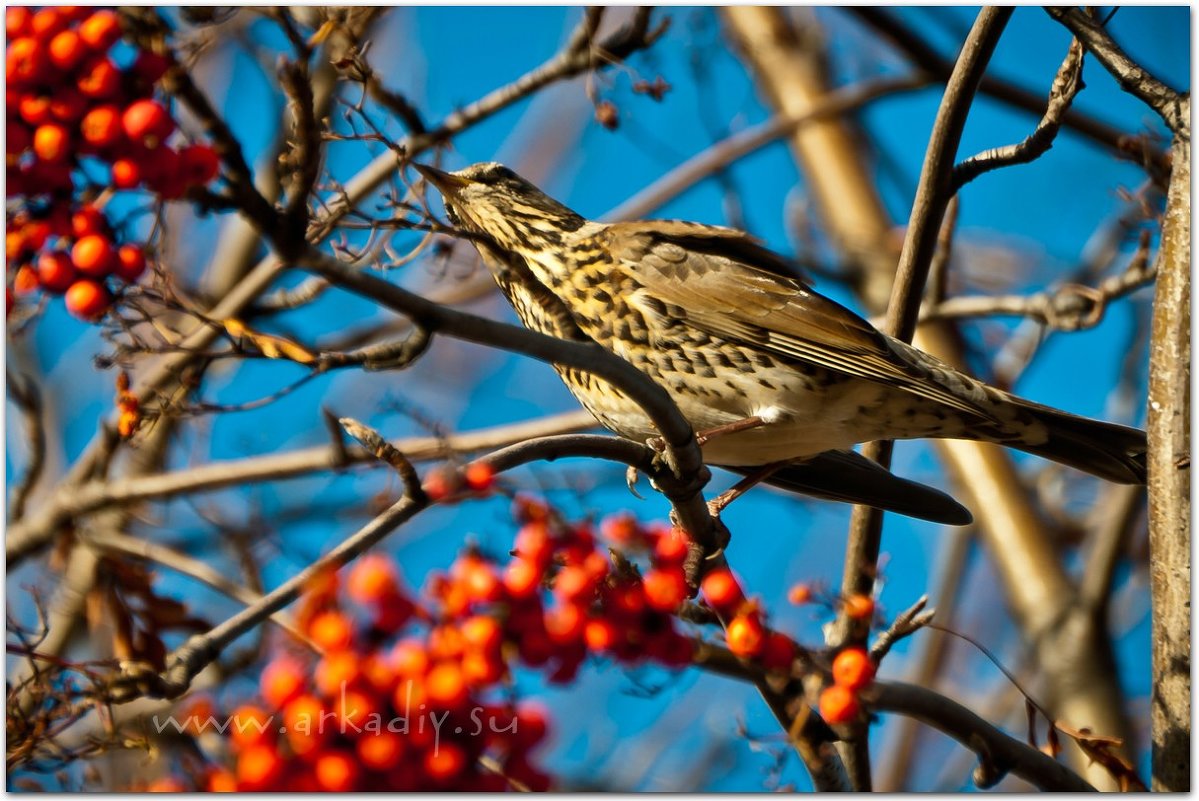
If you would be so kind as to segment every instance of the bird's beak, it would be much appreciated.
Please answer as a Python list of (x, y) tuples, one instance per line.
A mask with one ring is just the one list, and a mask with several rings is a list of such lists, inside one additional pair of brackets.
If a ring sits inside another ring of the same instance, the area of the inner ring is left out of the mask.
[(431, 184), (445, 195), (455, 194), (457, 190), (470, 184), (469, 180), (424, 164), (415, 163), (411, 165)]

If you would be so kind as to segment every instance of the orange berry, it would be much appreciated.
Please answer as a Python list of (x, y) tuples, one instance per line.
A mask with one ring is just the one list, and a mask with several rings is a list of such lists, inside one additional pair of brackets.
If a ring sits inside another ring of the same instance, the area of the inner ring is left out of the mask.
[(813, 593), (811, 587), (805, 583), (797, 583), (791, 587), (788, 593), (788, 601), (795, 605), (803, 605), (809, 603), (813, 597)]
[(39, 126), (34, 132), (33, 141), (33, 148), (35, 153), (42, 161), (54, 163), (64, 161), (70, 156), (70, 136), (67, 130), (63, 125), (56, 123), (48, 123)]
[(14, 277), (13, 288), (15, 294), (22, 297), (30, 295), (36, 292), (40, 287), (40, 280), (37, 271), (30, 265), (22, 265), (17, 271)]
[(86, 54), (86, 50), (80, 36), (76, 31), (64, 30), (55, 35), (50, 41), (48, 48), (49, 58), (56, 67), (63, 70), (70, 70), (83, 59)]
[(721, 612), (733, 612), (744, 603), (745, 597), (742, 588), (733, 573), (726, 568), (720, 568), (711, 572), (702, 580), (701, 589), (705, 598), (710, 606)]
[(386, 654), (380, 651), (375, 651), (366, 656), (361, 665), (361, 672), (369, 687), (379, 693), (388, 693), (393, 690), (398, 677), (397, 673)]
[(238, 791), (237, 779), (230, 771), (222, 769), (216, 769), (209, 774), (206, 787), (206, 792), (227, 792), (231, 793)]
[(307, 680), (307, 672), (302, 664), (296, 659), (286, 656), (274, 658), (264, 669), (260, 677), (260, 688), (263, 699), (270, 707), (281, 708), (303, 693)]
[(502, 644), (503, 636), (503, 631), (499, 622), (492, 617), (485, 615), (474, 615), (463, 622), (460, 627), (463, 638), (468, 648), (483, 653), (491, 653), (498, 652)]
[(240, 748), (246, 747), (267, 741), (272, 731), (272, 715), (259, 706), (252, 704), (245, 704), (234, 710), (231, 716), (231, 724), (227, 730), (231, 741)]
[(290, 701), (283, 709), (283, 720), (287, 742), (295, 754), (302, 757), (313, 753), (326, 737), (326, 709), (314, 695), (303, 694)]
[(761, 660), (764, 667), (770, 670), (789, 671), (797, 651), (797, 646), (791, 638), (784, 634), (772, 631), (768, 635), (761, 653)]
[(89, 98), (100, 99), (112, 97), (119, 92), (121, 83), (121, 73), (114, 63), (106, 58), (100, 57), (85, 64), (80, 70), (76, 83), (79, 90)]
[(12, 6), (7, 8), (5, 13), (6, 31), (6, 36), (10, 40), (25, 36), (31, 32), (31, 22), (33, 13), (30, 8), (22, 6)]
[(427, 649), (422, 643), (414, 639), (405, 639), (397, 642), (390, 655), (391, 664), (394, 669), (401, 677), (410, 678), (423, 677), (429, 669), (430, 661)]
[(358, 760), (369, 769), (377, 771), (384, 771), (394, 767), (399, 763), (404, 751), (404, 741), (400, 735), (390, 731), (383, 730), (372, 733), (365, 733), (357, 738), (356, 749)]
[(385, 555), (376, 553), (362, 556), (352, 565), (346, 580), (348, 594), (351, 599), (361, 604), (377, 604), (396, 596), (398, 588), (397, 584), (398, 580), (394, 564), (390, 558)]
[(617, 641), (619, 632), (615, 624), (605, 618), (589, 619), (584, 626), (584, 641), (588, 649), (594, 652), (604, 652), (613, 648)]
[(40, 286), (50, 293), (61, 294), (67, 291), (77, 278), (76, 270), (69, 256), (63, 251), (42, 252), (37, 261), (37, 279)]
[(447, 468), (434, 468), (426, 477), (422, 485), (422, 489), (430, 501), (435, 503), (448, 497), (454, 492), (455, 483), (451, 478)]
[(111, 240), (106, 236), (99, 234), (89, 234), (77, 240), (71, 251), (71, 259), (76, 269), (84, 275), (95, 278), (103, 278), (110, 274), (115, 262), (115, 253)]
[(766, 638), (766, 633), (760, 617), (757, 613), (752, 612), (747, 614), (738, 614), (729, 624), (726, 631), (726, 639), (729, 649), (737, 656), (751, 658), (758, 656), (762, 651)]
[(325, 655), (317, 664), (314, 673), (314, 683), (318, 691), (328, 697), (336, 697), (359, 677), (358, 655), (348, 651), (334, 651)]
[(835, 657), (832, 666), (832, 674), (835, 684), (846, 687), (851, 690), (859, 690), (868, 685), (873, 681), (876, 671), (876, 667), (866, 651), (860, 647), (851, 647), (843, 650)]
[(43, 41), (49, 40), (68, 25), (69, 19), (58, 7), (50, 6), (35, 12), (31, 21), (32, 33)]
[(124, 244), (118, 248), (112, 271), (115, 276), (127, 283), (131, 284), (137, 281), (146, 269), (146, 261), (144, 253), (141, 247), (133, 244)]
[(98, 321), (109, 309), (112, 299), (107, 289), (100, 283), (86, 279), (81, 279), (73, 283), (67, 290), (65, 294), (65, 304), (68, 311), (78, 318), (88, 322)]
[(111, 146), (119, 142), (123, 134), (119, 109), (116, 105), (107, 104), (93, 107), (85, 114), (80, 124), (81, 133), (85, 142), (97, 148), (103, 148)]
[(379, 711), (379, 703), (375, 698), (368, 694), (359, 690), (348, 690), (334, 700), (334, 710), (341, 720), (358, 727), (365, 727), (373, 715), (377, 715)]
[(517, 533), (514, 544), (514, 550), (520, 557), (535, 565), (546, 565), (553, 554), (553, 546), (547, 522), (543, 520), (536, 520), (525, 524)]
[(625, 512), (607, 516), (600, 524), (600, 533), (603, 538), (614, 544), (627, 546), (638, 540), (643, 533), (638, 519), (630, 513)]
[(39, 126), (51, 122), (52, 118), (51, 105), (51, 100), (48, 96), (31, 94), (20, 97), (17, 106), (17, 110), (21, 118), (31, 126)]
[(78, 32), (83, 43), (93, 50), (99, 53), (105, 53), (120, 38), (121, 34), (119, 20), (116, 14), (109, 10), (100, 10), (93, 13), (79, 25)]
[(679, 529), (672, 527), (662, 533), (658, 538), (655, 544), (653, 557), (656, 563), (669, 565), (680, 564), (685, 560), (689, 550), (690, 542), (685, 532)]
[(434, 666), (429, 672), (425, 682), (425, 693), (430, 703), (444, 709), (456, 709), (464, 705), (468, 698), (468, 690), (466, 681), (460, 666), (452, 662), (443, 662)]
[(545, 632), (554, 644), (562, 646), (570, 646), (582, 640), (586, 622), (586, 616), (584, 610), (578, 605), (574, 603), (564, 603), (545, 612), (544, 621)]
[(106, 232), (107, 222), (103, 212), (94, 205), (82, 205), (75, 210), (71, 217), (71, 225), (72, 233), (77, 239), (90, 234), (102, 234)]
[(10, 84), (35, 83), (45, 78), (51, 70), (48, 55), (43, 44), (33, 37), (20, 37), (10, 41), (6, 51), (6, 76)]
[(466, 766), (466, 757), (464, 752), (457, 744), (450, 742), (441, 742), (439, 747), (426, 752), (423, 761), (424, 772), (432, 780), (439, 783), (447, 782), (458, 776)]
[(122, 122), (125, 133), (131, 141), (150, 147), (155, 147), (174, 130), (175, 124), (166, 108), (154, 100), (145, 99), (135, 101), (127, 106), (122, 116)]
[(542, 578), (542, 569), (525, 559), (517, 558), (510, 562), (506, 568), (503, 577), (503, 585), (509, 596), (515, 599), (523, 599), (531, 597), (536, 594), (540, 586)]
[(843, 608), (847, 617), (854, 620), (868, 620), (872, 619), (875, 611), (875, 602), (871, 596), (860, 594), (853, 594), (845, 598), (843, 602)]
[(491, 465), (484, 462), (472, 462), (465, 467), (463, 474), (464, 479), (468, 487), (477, 492), (486, 492), (492, 488), (495, 478), (495, 470)]
[(652, 569), (644, 576), (643, 585), (648, 605), (652, 608), (662, 612), (670, 613), (676, 611), (687, 598), (688, 590), (685, 577), (681, 569)]
[(118, 158), (111, 164), (111, 173), (113, 186), (118, 189), (134, 189), (142, 182), (142, 168), (136, 161), (126, 158)]
[(478, 688), (490, 686), (499, 681), (504, 676), (504, 665), (498, 653), (487, 653), (476, 651), (470, 651), (463, 655), (461, 664), (464, 677), (470, 686)]
[(308, 624), (308, 634), (316, 644), (326, 651), (334, 651), (348, 648), (353, 640), (353, 628), (351, 622), (345, 614), (335, 610), (327, 610), (316, 615)]
[(597, 583), (581, 565), (568, 565), (559, 571), (554, 581), (553, 588), (554, 594), (565, 601), (574, 603), (590, 601), (597, 587)]
[(273, 747), (268, 745), (254, 745), (239, 754), (237, 767), (238, 789), (244, 791), (263, 791), (271, 789), (282, 775), (283, 763)]
[(467, 644), (459, 628), (451, 624), (445, 624), (433, 628), (429, 631), (427, 646), (430, 659), (434, 661), (451, 660), (458, 660), (466, 650)]
[(860, 707), (858, 700), (854, 692), (845, 686), (834, 685), (824, 689), (821, 693), (818, 705), (820, 713), (827, 723), (834, 725), (848, 723), (856, 719), (859, 715)]

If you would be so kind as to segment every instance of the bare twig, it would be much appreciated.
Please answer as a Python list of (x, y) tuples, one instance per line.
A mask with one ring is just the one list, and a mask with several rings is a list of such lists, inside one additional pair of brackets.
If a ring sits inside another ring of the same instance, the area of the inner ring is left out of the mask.
[(46, 434), (43, 422), (41, 397), (36, 382), (28, 376), (23, 379), (11, 374), (6, 374), (7, 391), (21, 411), (28, 439), (28, 460), (21, 478), (14, 489), (8, 514), (9, 523), (23, 518), (26, 504), (42, 475), (45, 466), (46, 448)]
[(952, 177), (952, 186), (954, 192), (983, 173), (1007, 166), (1029, 163), (1045, 153), (1051, 148), (1065, 116), (1078, 92), (1083, 88), (1082, 73), (1084, 58), (1082, 45), (1075, 39), (1071, 43), (1066, 57), (1059, 68), (1051, 87), (1046, 110), (1032, 134), (1019, 143), (985, 151), (965, 160), (954, 167)]
[(914, 633), (930, 623), (935, 615), (935, 609), (925, 609), (929, 598), (925, 594), (910, 607), (898, 615), (887, 629), (878, 635), (870, 649), (870, 657), (877, 665), (897, 642)]
[(1189, 135), (1189, 108), (1188, 95), (1173, 89), (1162, 82), (1134, 61), (1122, 50), (1097, 19), (1075, 7), (1052, 7), (1046, 7), (1047, 13), (1071, 31), (1113, 76), (1124, 90), (1142, 100), (1160, 116), (1173, 133)]

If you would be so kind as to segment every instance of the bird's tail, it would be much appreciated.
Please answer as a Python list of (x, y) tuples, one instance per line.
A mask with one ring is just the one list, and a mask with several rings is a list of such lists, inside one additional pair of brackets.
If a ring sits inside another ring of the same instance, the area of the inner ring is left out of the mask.
[(1138, 429), (1078, 416), (1018, 398), (1012, 399), (1048, 430), (1048, 440), (1035, 446), (1016, 442), (1005, 443), (1017, 448), (1116, 483), (1127, 484), (1145, 484), (1147, 479), (1147, 441), (1145, 432)]
[[(973, 521), (970, 511), (944, 492), (895, 475), (871, 460), (853, 451), (829, 451), (802, 462), (785, 466), (771, 475), (766, 482), (780, 488), (819, 498), (863, 505), (949, 525), (966, 525)], [(733, 471), (749, 474), (752, 469), (729, 467)]]

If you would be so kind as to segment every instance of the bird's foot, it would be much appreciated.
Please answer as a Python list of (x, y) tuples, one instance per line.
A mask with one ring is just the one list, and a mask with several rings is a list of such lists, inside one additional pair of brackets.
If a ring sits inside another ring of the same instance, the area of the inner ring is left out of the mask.
[(756, 415), (723, 425), (697, 432), (696, 436), (697, 442), (701, 447), (710, 441), (716, 438), (753, 429), (766, 425), (766, 421), (761, 417)]
[(789, 462), (776, 462), (762, 467), (741, 480), (728, 490), (708, 502), (709, 513), (714, 519), (718, 519), (722, 511), (730, 504), (750, 489), (768, 478)]

